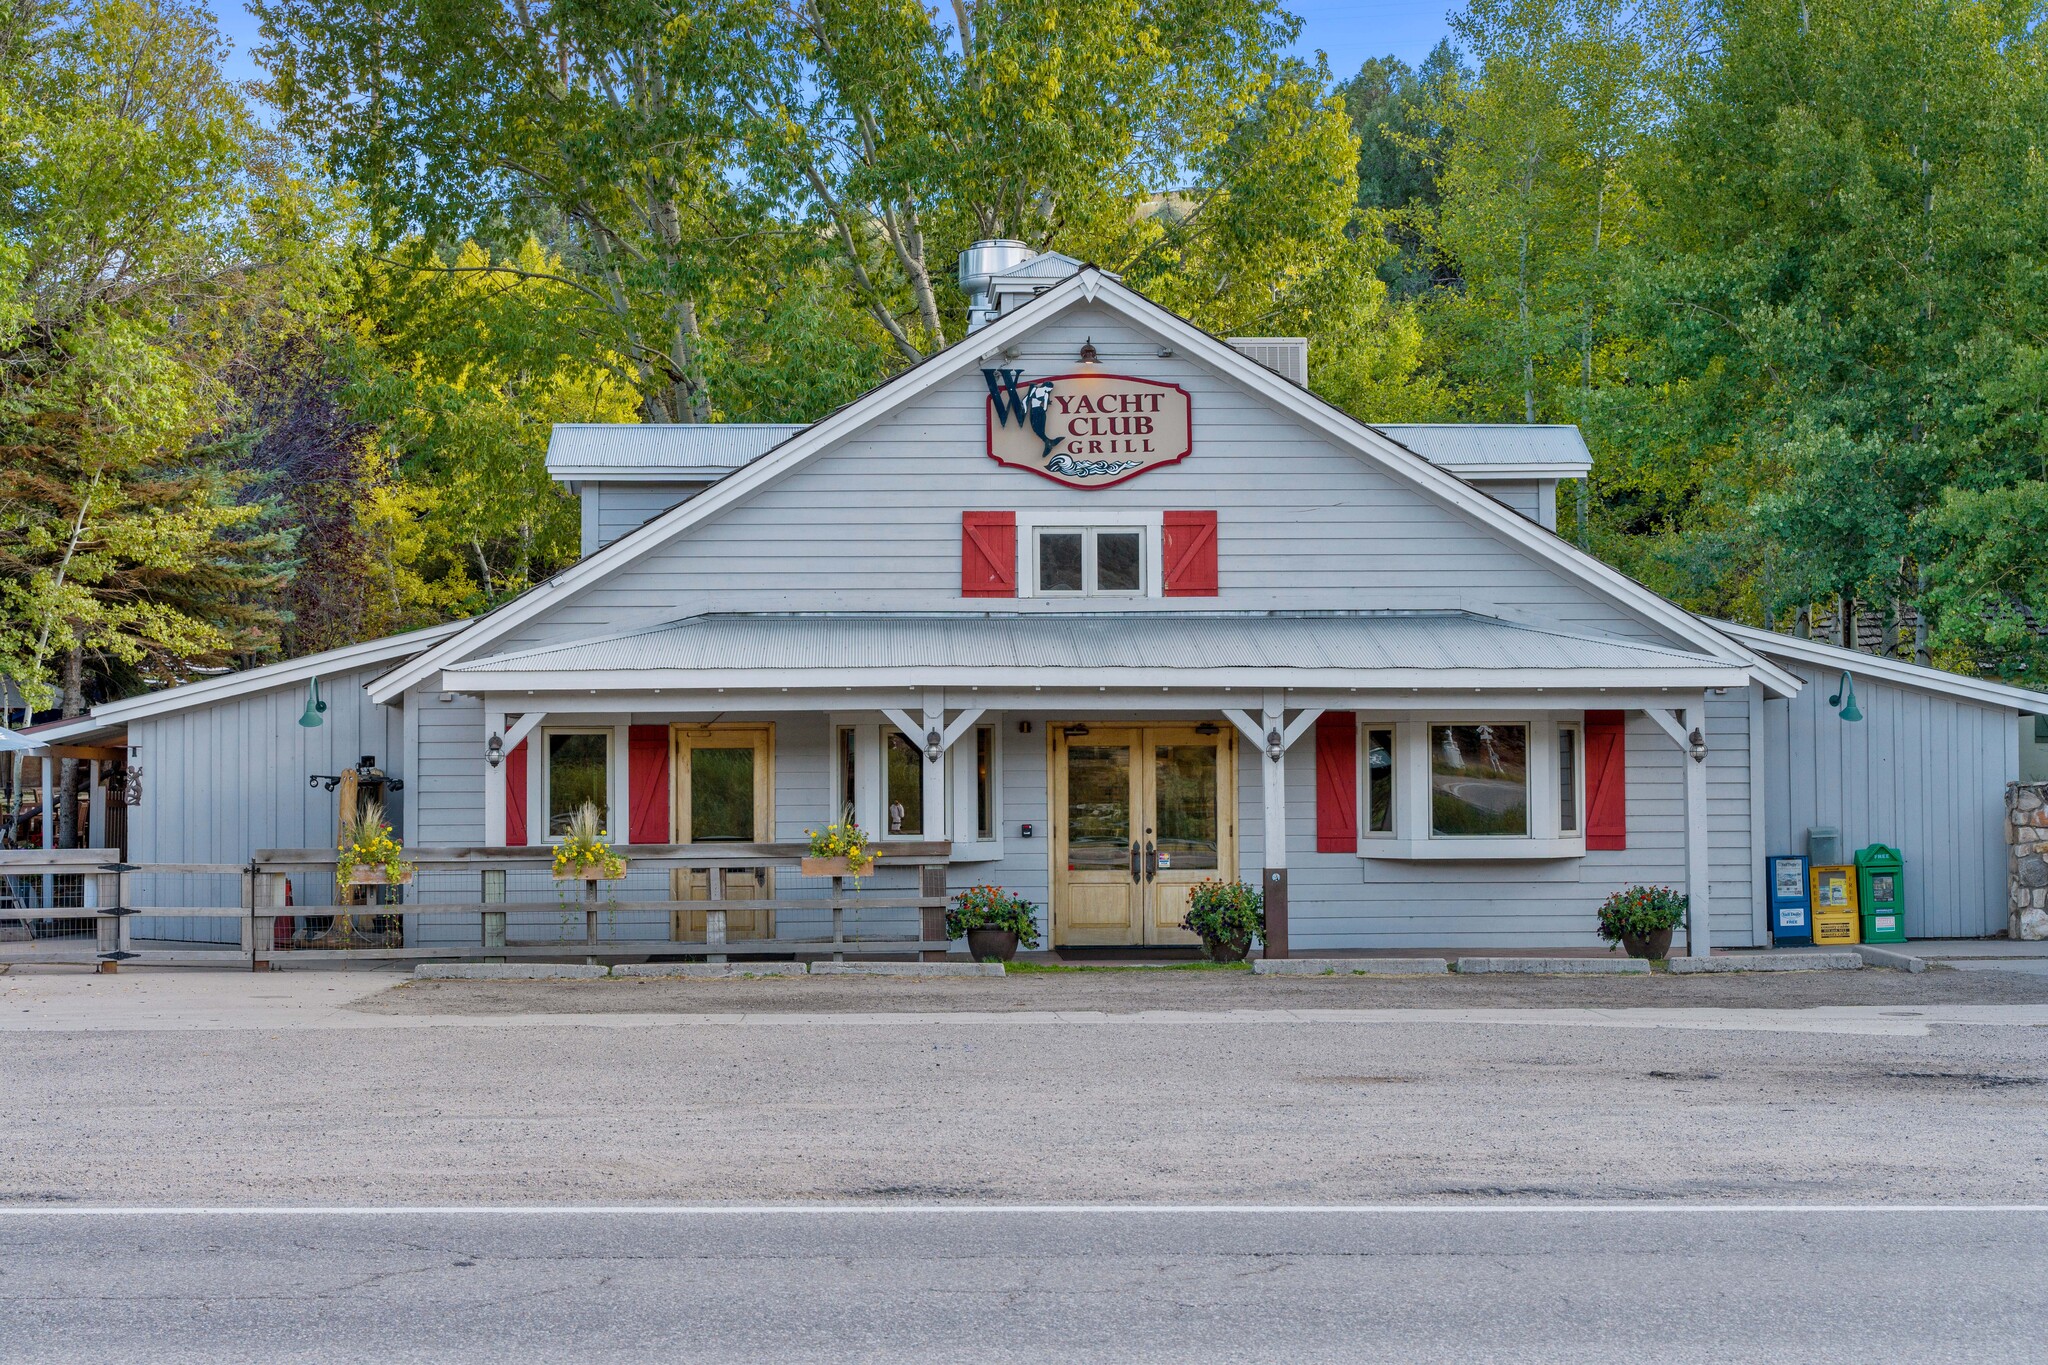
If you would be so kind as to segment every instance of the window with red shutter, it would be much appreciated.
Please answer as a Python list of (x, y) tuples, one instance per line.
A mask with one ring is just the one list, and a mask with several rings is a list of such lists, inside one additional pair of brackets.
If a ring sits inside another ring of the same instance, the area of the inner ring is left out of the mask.
[(1219, 596), (1219, 583), (1217, 539), (1217, 513), (1213, 511), (1166, 511), (1163, 515), (1163, 535), (1164, 595), (1168, 597)]
[(1358, 730), (1354, 714), (1347, 712), (1325, 712), (1315, 723), (1316, 786), (1316, 846), (1319, 853), (1356, 853), (1358, 845), (1357, 801)]
[(670, 733), (667, 725), (635, 725), (630, 727), (628, 748), (629, 766), (629, 842), (633, 844), (666, 844), (671, 842), (670, 789)]
[(968, 511), (963, 513), (962, 527), (961, 589), (963, 597), (1017, 597), (1017, 536), (1016, 517), (1014, 511)]
[(1588, 850), (1626, 850), (1626, 715), (1620, 711), (1588, 711), (1585, 716), (1586, 818), (1586, 846)]
[(504, 757), (506, 828), (505, 840), (508, 847), (524, 846), (527, 842), (527, 793), (528, 743), (524, 739)]

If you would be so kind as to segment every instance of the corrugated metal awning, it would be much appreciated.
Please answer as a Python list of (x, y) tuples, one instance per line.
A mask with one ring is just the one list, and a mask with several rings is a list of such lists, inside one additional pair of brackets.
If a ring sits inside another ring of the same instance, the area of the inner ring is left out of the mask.
[(1123, 675), (1255, 673), (1283, 686), (1292, 675), (1488, 675), (1496, 686), (1519, 686), (1535, 675), (1626, 674), (1630, 681), (1653, 685), (1664, 675), (1718, 673), (1717, 686), (1745, 680), (1740, 665), (1645, 643), (1556, 632), (1463, 612), (1047, 612), (990, 613), (807, 613), (707, 614), (628, 634), (573, 642), (470, 662), (448, 672), (484, 686), (633, 686), (654, 676), (683, 687), (730, 674), (816, 679), (822, 673), (856, 682), (876, 673), (985, 673), (1067, 685), (1120, 682)]

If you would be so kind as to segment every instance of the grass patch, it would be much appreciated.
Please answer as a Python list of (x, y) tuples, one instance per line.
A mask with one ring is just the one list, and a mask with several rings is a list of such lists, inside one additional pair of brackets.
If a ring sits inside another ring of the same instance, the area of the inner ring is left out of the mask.
[(1159, 973), (1164, 972), (1230, 972), (1251, 973), (1250, 961), (1224, 964), (1202, 961), (1167, 963), (1155, 965), (1106, 963), (1102, 964), (1077, 964), (1013, 961), (1005, 964), (1007, 975), (1125, 972)]

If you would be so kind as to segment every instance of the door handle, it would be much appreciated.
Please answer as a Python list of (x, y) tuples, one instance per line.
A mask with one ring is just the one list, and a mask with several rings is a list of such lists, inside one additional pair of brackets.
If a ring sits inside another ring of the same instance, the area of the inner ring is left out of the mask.
[(1134, 883), (1142, 882), (1141, 863), (1141, 847), (1135, 840), (1130, 847), (1130, 874)]
[(1158, 856), (1155, 843), (1148, 841), (1145, 847), (1145, 879), (1148, 883), (1155, 880), (1158, 867)]

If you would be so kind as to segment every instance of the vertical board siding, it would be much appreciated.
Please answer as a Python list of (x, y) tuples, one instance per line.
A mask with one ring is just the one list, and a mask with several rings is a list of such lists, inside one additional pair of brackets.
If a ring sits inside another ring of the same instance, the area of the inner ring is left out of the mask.
[[(390, 664), (380, 665), (321, 678), (321, 693), (328, 706), (320, 727), (299, 726), (309, 691), (303, 682), (132, 723), (128, 733), (143, 774), (144, 800), (129, 812), (129, 856), (136, 862), (245, 863), (259, 847), (329, 847), (338, 828), (338, 795), (307, 784), (310, 774), (336, 774), (371, 753), (391, 776), (406, 777), (402, 731), (393, 730), (386, 709), (371, 702), (361, 688)], [(239, 905), (237, 876), (136, 876), (137, 905)], [(196, 942), (238, 942), (241, 928), (231, 919), (137, 915), (134, 937)], [(322, 877), (293, 878), (294, 905), (332, 905), (333, 889)], [(391, 813), (402, 821), (413, 784), (390, 800)]]
[[(1806, 685), (1796, 698), (1763, 702), (1767, 853), (1805, 853), (1807, 829), (1824, 825), (1839, 828), (1845, 860), (1873, 841), (1899, 847), (1905, 858), (1906, 929), (1910, 938), (1978, 937), (2003, 931), (2007, 915), (2003, 801), (2004, 785), (2018, 776), (2018, 712), (1855, 675), (1861, 722), (1843, 722), (1826, 701), (1839, 683), (1840, 672), (1786, 660)], [(1752, 871), (1752, 884), (1763, 876), (1759, 866)]]

